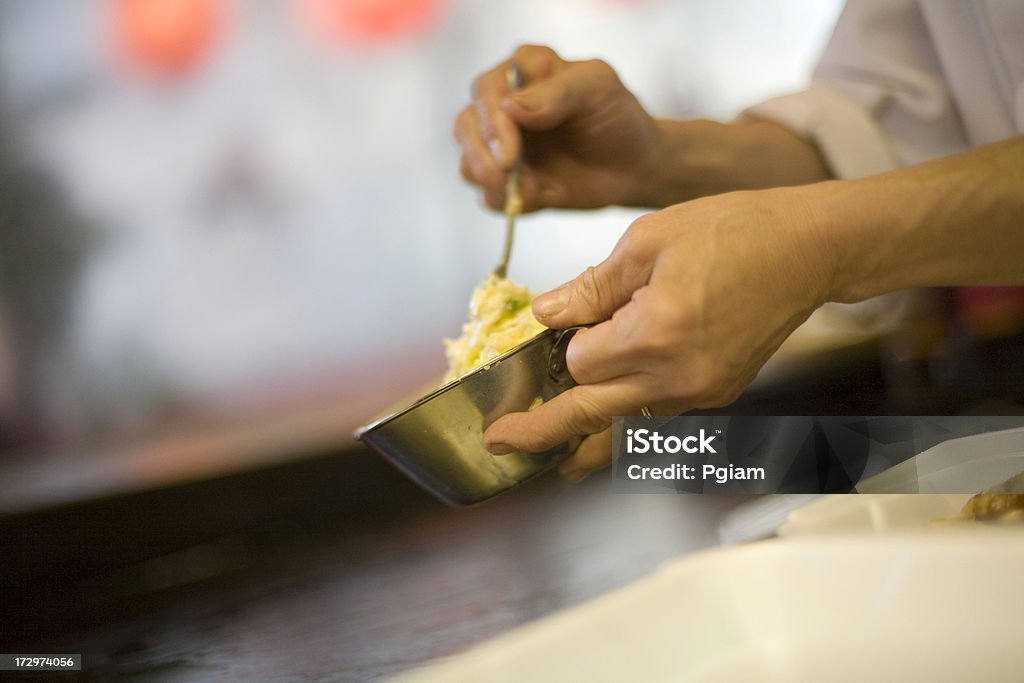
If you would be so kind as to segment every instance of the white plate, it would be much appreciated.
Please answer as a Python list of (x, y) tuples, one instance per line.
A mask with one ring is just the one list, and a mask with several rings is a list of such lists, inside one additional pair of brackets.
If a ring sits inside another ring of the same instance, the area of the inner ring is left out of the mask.
[[(832, 495), (810, 503), (791, 512), (778, 530), (778, 535), (789, 536), (810, 533), (851, 532), (879, 532), (928, 528), (933, 520), (959, 517), (961, 508), (974, 492), (982, 492), (1024, 471), (1024, 430), (1019, 428), (969, 436), (943, 442), (857, 485), (861, 495)], [(906, 491), (915, 489), (925, 492), (917, 494), (895, 494), (888, 491)], [(969, 493), (930, 493), (928, 492), (959, 490)]]
[(582, 605), (535, 622), (455, 657), (400, 677), (407, 683), (582, 681), (829, 683), (860, 681), (892, 681), (1017, 683), (1024, 679), (1024, 649), (1021, 645), (1019, 618), (1024, 601), (1024, 533), (981, 529), (976, 532), (776, 540), (703, 553), (675, 562), (650, 577)]
[(841, 532), (883, 532), (904, 530), (927, 529), (934, 520), (958, 518), (965, 502), (970, 498), (971, 494), (858, 494), (828, 496), (791, 512), (776, 532), (781, 536), (790, 536), (804, 534)]
[(857, 488), (860, 493), (918, 492), (923, 493), (979, 493), (1024, 471), (1024, 427), (979, 434), (945, 441), (875, 476), (858, 483)]

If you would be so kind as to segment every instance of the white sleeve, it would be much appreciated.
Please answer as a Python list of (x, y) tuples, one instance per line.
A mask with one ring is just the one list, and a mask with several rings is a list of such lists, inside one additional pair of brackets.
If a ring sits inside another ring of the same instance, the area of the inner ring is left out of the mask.
[(853, 178), (879, 173), (967, 148), (967, 142), (934, 48), (928, 26), (915, 0), (848, 0), (815, 72), (811, 86), (805, 91), (768, 100), (747, 110), (746, 115), (776, 121), (816, 144), (836, 178)]

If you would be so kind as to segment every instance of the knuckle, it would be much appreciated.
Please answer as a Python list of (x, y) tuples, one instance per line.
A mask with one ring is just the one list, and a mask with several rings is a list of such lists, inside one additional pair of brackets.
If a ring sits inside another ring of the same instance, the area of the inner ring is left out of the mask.
[(586, 270), (580, 275), (572, 293), (589, 311), (594, 312), (604, 310), (604, 305), (611, 297), (609, 286), (605, 278), (595, 266), (588, 266)]
[(594, 382), (599, 374), (599, 368), (594, 368), (592, 363), (588, 360), (590, 351), (586, 344), (585, 335), (578, 335), (570, 343), (566, 350), (565, 359), (566, 367), (577, 384), (588, 384)]
[(671, 334), (661, 325), (648, 326), (647, 333), (638, 344), (644, 354), (650, 356), (661, 359), (668, 358), (674, 355), (675, 351), (682, 346), (681, 342), (675, 335)]
[(610, 79), (619, 80), (613, 67), (604, 60), (595, 58), (586, 61), (582, 64), (595, 76), (604, 79)]
[(531, 58), (546, 57), (558, 57), (553, 49), (545, 45), (525, 43), (517, 46), (513, 53), (515, 59)]
[(490, 188), (485, 188), (484, 195), (484, 201), (488, 207), (494, 210), (499, 210), (503, 208), (504, 198), (502, 194)]
[(650, 236), (656, 232), (656, 228), (660, 222), (657, 216), (657, 212), (650, 212), (642, 215), (635, 219), (630, 226), (629, 230), (635, 232), (642, 236)]
[[(492, 163), (486, 162), (480, 164), (477, 173), (479, 181), (482, 185), (490, 189), (498, 188), (503, 186), (503, 176)], [(504, 199), (503, 193), (501, 199), (503, 207)]]
[(592, 434), (603, 430), (607, 425), (608, 421), (605, 417), (598, 403), (584, 392), (572, 392), (570, 396), (572, 409), (567, 426), (576, 434)]
[(641, 259), (646, 259), (656, 252), (658, 239), (657, 230), (657, 220), (653, 214), (646, 214), (634, 220), (620, 239), (618, 246), (626, 256)]
[(474, 100), (479, 99), (485, 94), (488, 89), (490, 79), (488, 78), (490, 71), (477, 76), (472, 80), (470, 91), (471, 95)]
[(462, 110), (455, 118), (453, 125), (452, 134), (456, 140), (461, 141), (466, 133), (470, 130), (471, 125), (472, 109), (468, 107)]
[(471, 167), (465, 156), (461, 157), (459, 167), (460, 174), (467, 182), (475, 183), (476, 179), (472, 173)]
[(486, 188), (492, 187), (493, 183), (489, 182), (491, 173), (486, 164), (475, 155), (471, 149), (464, 152), (460, 162), (460, 173), (469, 181), (481, 187)]
[(688, 322), (688, 315), (683, 305), (657, 293), (648, 288), (642, 288), (634, 293), (632, 299), (642, 313), (641, 321), (644, 332), (636, 341), (643, 353), (662, 359), (684, 356), (688, 346), (692, 345), (691, 334), (691, 326)]
[(522, 442), (523, 450), (534, 453), (544, 451), (551, 447), (542, 433), (537, 431), (526, 431), (523, 435)]

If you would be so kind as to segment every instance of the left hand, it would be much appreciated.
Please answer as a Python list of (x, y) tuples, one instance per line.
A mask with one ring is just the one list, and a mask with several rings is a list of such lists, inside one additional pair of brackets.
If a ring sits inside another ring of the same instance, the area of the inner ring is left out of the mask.
[[(467, 180), (483, 189), (486, 203), (496, 210), (504, 209), (507, 174), (522, 148), (522, 134), (529, 135), (522, 172), (522, 196), (526, 212), (549, 207), (572, 208), (599, 208), (610, 204), (649, 205), (657, 173), (668, 166), (662, 154), (671, 147), (662, 126), (643, 107), (608, 64), (599, 60), (566, 61), (548, 47), (528, 45), (518, 48), (510, 58), (478, 77), (472, 86), (472, 101), (457, 117), (453, 131), (462, 151), (461, 172)], [(514, 94), (507, 87), (506, 69), (514, 61), (523, 71), (525, 86)]]
[(566, 284), (535, 299), (532, 310), (539, 321), (555, 329), (593, 323), (597, 325), (574, 335), (567, 352), (567, 367), (579, 385), (528, 413), (511, 413), (494, 422), (484, 434), (485, 447), (496, 454), (520, 450), (539, 453), (577, 435), (591, 435), (559, 469), (574, 481), (611, 462), (610, 425), (613, 415), (637, 415), (645, 405), (655, 414), (678, 414), (686, 410), (727, 405), (736, 399), (789, 334), (829, 297), (835, 262), (807, 191), (828, 191), (828, 183), (822, 185), (724, 194), (682, 203), (641, 217), (630, 226), (607, 259)]

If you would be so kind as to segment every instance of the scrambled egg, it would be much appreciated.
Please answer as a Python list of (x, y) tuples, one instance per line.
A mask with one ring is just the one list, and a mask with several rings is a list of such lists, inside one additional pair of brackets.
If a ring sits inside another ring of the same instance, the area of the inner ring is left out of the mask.
[(477, 287), (472, 296), (469, 308), (470, 320), (463, 325), (463, 334), (457, 339), (445, 339), (449, 369), (443, 383), (449, 382), (484, 364), (508, 350), (534, 337), (546, 328), (533, 317), (530, 306), (532, 297), (528, 289), (506, 278), (500, 278), (492, 273)]

